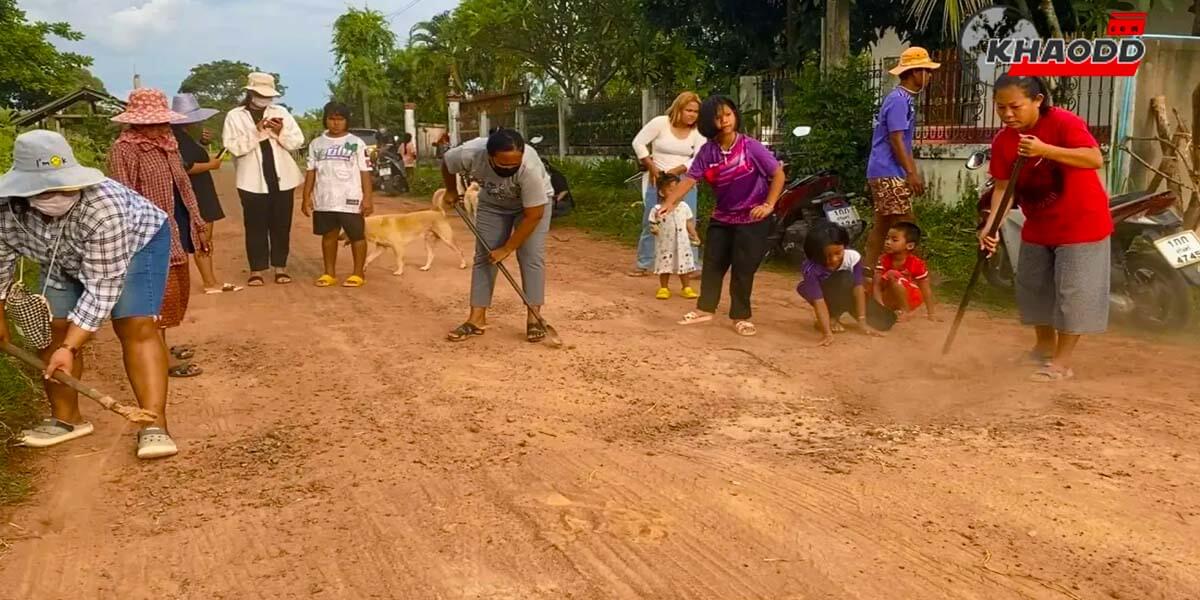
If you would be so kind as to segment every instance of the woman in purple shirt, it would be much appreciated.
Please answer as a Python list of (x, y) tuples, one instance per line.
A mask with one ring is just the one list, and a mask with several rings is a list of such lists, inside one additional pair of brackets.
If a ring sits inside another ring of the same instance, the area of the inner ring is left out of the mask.
[(701, 291), (696, 310), (686, 314), (679, 323), (685, 325), (711, 321), (718, 306), (726, 272), (730, 272), (731, 318), (739, 335), (753, 336), (757, 331), (751, 321), (751, 297), (755, 275), (766, 251), (771, 216), (785, 182), (784, 170), (772, 154), (758, 141), (740, 133), (740, 115), (734, 102), (725, 96), (711, 96), (701, 106), (697, 128), (709, 140), (697, 153), (690, 169), (661, 205), (660, 214), (670, 212), (701, 178), (712, 187), (717, 200), (707, 230), (701, 281)]

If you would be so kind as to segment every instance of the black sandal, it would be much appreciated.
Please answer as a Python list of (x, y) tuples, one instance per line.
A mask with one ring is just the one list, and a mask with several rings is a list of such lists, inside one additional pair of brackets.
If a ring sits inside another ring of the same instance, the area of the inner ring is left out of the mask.
[(286, 273), (276, 273), (274, 276), (274, 282), (277, 284), (289, 284), (293, 281), (291, 277)]
[(263, 286), (265, 282), (263, 277), (260, 275), (253, 275), (248, 278), (247, 283), (247, 287), (259, 287)]
[(179, 360), (188, 360), (195, 357), (195, 349), (189, 345), (180, 345), (178, 346), (172, 346), (169, 350), (172, 355)]
[(460, 342), (465, 341), (471, 337), (480, 336), (484, 335), (484, 330), (469, 322), (465, 322), (447, 334), (447, 340), (453, 342)]
[(540, 323), (536, 322), (527, 323), (527, 341), (531, 343), (537, 343), (544, 340), (547, 334), (545, 330)]

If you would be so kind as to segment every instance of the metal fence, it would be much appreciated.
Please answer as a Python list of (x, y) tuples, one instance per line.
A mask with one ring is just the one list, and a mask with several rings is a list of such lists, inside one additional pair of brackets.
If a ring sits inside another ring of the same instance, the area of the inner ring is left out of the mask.
[[(929, 144), (988, 144), (1003, 126), (993, 108), (992, 90), (996, 80), (1008, 70), (1006, 66), (981, 69), (974, 64), (965, 64), (956, 50), (932, 52), (932, 59), (941, 64), (929, 86), (919, 97), (915, 142)], [(1093, 135), (1103, 144), (1109, 140), (1113, 107), (1113, 77), (1086, 77), (1082, 78), (1060, 78), (1055, 82), (1054, 103), (1073, 111), (1086, 121)], [(887, 72), (897, 64), (898, 58), (888, 58), (876, 62), (869, 77), (880, 101), (899, 81)]]

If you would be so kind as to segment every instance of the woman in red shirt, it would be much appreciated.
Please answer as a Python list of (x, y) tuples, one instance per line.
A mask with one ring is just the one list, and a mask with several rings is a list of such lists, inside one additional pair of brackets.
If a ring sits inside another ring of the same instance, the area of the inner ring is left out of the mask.
[(1037, 343), (1030, 356), (1042, 366), (1031, 378), (1039, 382), (1053, 382), (1072, 378), (1071, 357), (1081, 335), (1103, 333), (1107, 328), (1110, 267), (1110, 237), (1113, 227), (1108, 208), (1108, 197), (1097, 171), (1104, 163), (1099, 146), (1082, 119), (1066, 110), (1052, 106), (1048, 90), (1039, 78), (1004, 75), (996, 81), (994, 92), (995, 110), (1006, 127), (993, 140), (990, 173), (995, 181), (990, 218), (980, 235), (981, 248), (993, 252), (999, 239), (985, 237), (1011, 178), (1014, 163), (1018, 156), (1026, 157), (1016, 185), (1015, 197), (1025, 216), (1016, 274), (1016, 294), (1023, 324), (1035, 327)]

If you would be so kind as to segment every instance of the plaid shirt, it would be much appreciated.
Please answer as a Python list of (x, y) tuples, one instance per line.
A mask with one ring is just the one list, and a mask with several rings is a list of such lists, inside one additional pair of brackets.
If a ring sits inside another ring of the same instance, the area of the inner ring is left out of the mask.
[(49, 284), (57, 289), (64, 287), (60, 280), (70, 278), (82, 283), (85, 291), (67, 318), (82, 329), (94, 332), (107, 320), (123, 289), (129, 264), (134, 254), (146, 246), (167, 219), (168, 215), (132, 190), (111, 179), (83, 190), (80, 201), (62, 218), (45, 218), (33, 209), (14, 210), (11, 200), (0, 200), (0, 301), (4, 300), (16, 270), (16, 260), (23, 256), (40, 263), (46, 273), (57, 241), (58, 247), (52, 272), (48, 273)]
[(174, 218), (176, 206), (174, 190), (178, 189), (184, 206), (188, 213), (192, 240), (197, 243), (205, 238), (207, 224), (202, 220), (190, 180), (187, 175), (173, 134), (168, 133), (167, 138), (151, 140), (128, 129), (110, 147), (108, 159), (109, 172), (112, 178), (149, 200), (168, 215), (172, 234), (170, 265), (175, 266), (187, 263), (187, 255), (182, 245), (177, 223)]

